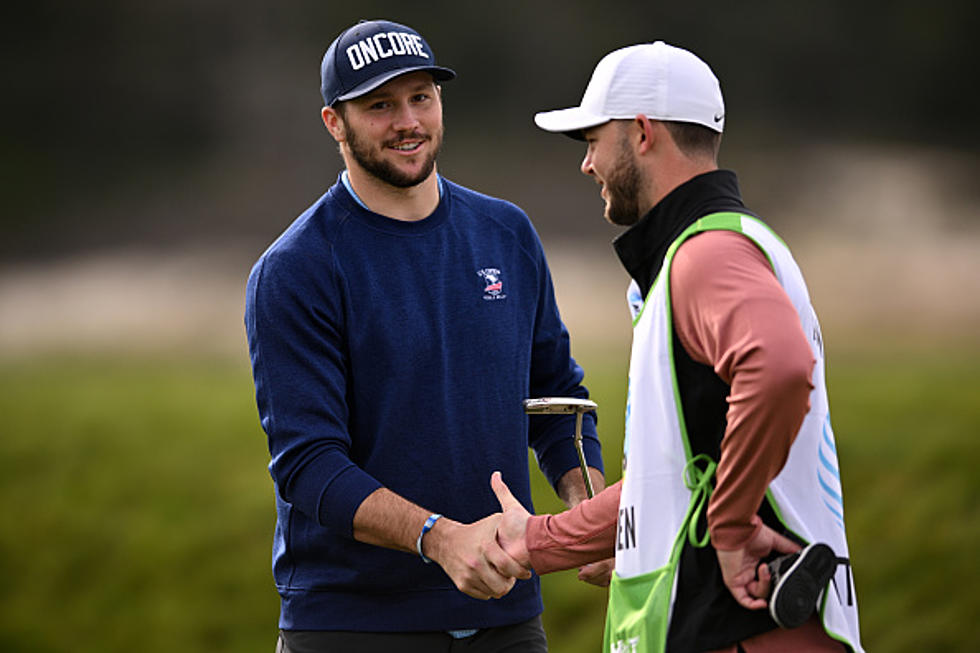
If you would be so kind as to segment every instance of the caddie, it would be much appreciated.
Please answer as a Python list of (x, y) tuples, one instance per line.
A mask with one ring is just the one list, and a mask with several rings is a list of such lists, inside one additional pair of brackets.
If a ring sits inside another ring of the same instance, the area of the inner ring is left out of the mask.
[[(607, 220), (629, 228), (615, 240), (615, 250), (632, 279), (627, 295), (634, 330), (628, 389), (623, 480), (566, 513), (531, 517), (512, 497), (498, 474), (491, 481), (505, 511), (496, 539), (513, 558), (542, 574), (615, 555), (605, 634), (606, 652), (681, 652), (862, 651), (846, 533), (840, 470), (824, 375), (824, 343), (803, 277), (786, 244), (742, 202), (735, 173), (718, 168), (717, 157), (727, 117), (719, 82), (707, 64), (690, 52), (659, 41), (622, 48), (607, 55), (597, 65), (579, 106), (535, 115), (538, 127), (586, 141), (586, 153), (580, 169), (600, 186)], [(783, 554), (775, 573), (764, 563)]]

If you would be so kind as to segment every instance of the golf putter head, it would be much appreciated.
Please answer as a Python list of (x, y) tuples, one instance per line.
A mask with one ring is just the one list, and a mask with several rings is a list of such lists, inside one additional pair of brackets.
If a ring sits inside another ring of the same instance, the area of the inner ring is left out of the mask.
[(539, 414), (576, 414), (576, 423), (574, 437), (574, 444), (579, 460), (584, 484), (589, 498), (594, 497), (594, 489), (589, 473), (582, 443), (582, 422), (584, 413), (597, 408), (597, 404), (590, 400), (571, 397), (544, 397), (542, 398), (530, 398), (523, 401), (524, 410), (528, 415)]
[(571, 397), (543, 397), (541, 398), (530, 398), (523, 401), (524, 409), (527, 414), (562, 414), (583, 413), (597, 408), (597, 404), (590, 400)]

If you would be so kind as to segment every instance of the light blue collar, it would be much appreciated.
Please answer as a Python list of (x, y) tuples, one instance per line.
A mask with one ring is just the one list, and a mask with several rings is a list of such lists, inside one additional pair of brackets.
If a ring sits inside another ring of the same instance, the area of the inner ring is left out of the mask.
[[(341, 180), (346, 189), (356, 202), (363, 208), (367, 210), (370, 210), (357, 194), (350, 183), (348, 171), (346, 169), (341, 172)], [(439, 195), (440, 201), (443, 194), (443, 180), (436, 172), (437, 176)]]

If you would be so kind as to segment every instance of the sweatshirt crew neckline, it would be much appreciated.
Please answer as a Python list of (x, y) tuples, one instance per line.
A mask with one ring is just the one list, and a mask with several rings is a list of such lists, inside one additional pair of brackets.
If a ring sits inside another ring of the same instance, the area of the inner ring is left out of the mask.
[(331, 188), (330, 192), (351, 218), (373, 229), (395, 235), (408, 236), (425, 234), (440, 227), (448, 219), (451, 199), (450, 186), (443, 178), (439, 176), (440, 192), (440, 200), (436, 207), (430, 215), (418, 220), (401, 220), (382, 215), (368, 209), (352, 192), (343, 182), (343, 171), (338, 177), (338, 183)]

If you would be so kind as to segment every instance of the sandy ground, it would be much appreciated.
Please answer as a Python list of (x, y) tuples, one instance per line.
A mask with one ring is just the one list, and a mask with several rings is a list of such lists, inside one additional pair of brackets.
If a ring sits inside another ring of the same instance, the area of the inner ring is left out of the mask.
[[(980, 210), (972, 199), (949, 196), (941, 175), (925, 174), (935, 161), (879, 155), (861, 157), (825, 151), (807, 159), (814, 170), (826, 171), (808, 195), (797, 195), (783, 205), (793, 218), (782, 232), (802, 267), (825, 331), (872, 342), (883, 339), (966, 339), (977, 343), (980, 330)], [(244, 357), (243, 302), (245, 280), (258, 248), (203, 248), (164, 252), (134, 249), (82, 256), (53, 263), (0, 268), (0, 358), (51, 351), (120, 351), (205, 352)], [(576, 346), (628, 347), (630, 327), (624, 300), (627, 278), (606, 241), (575, 241), (542, 235), (552, 270), (561, 309)]]

